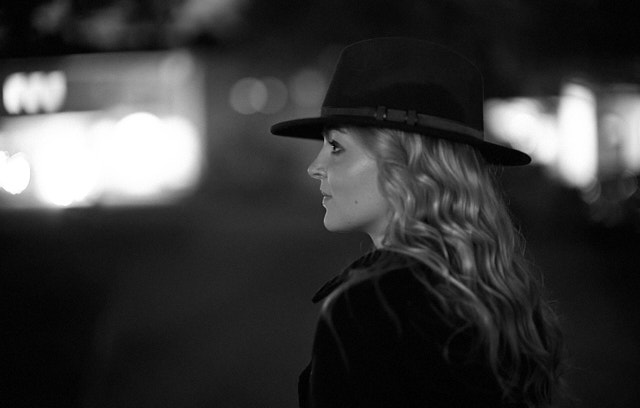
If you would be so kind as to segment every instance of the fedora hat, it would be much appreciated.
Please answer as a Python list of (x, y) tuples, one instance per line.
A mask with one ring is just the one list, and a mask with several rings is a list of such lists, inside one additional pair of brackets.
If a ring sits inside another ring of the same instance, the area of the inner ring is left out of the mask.
[(520, 151), (484, 140), (483, 117), (483, 80), (479, 69), (463, 56), (445, 47), (423, 40), (404, 38), (378, 38), (358, 42), (346, 47), (341, 53), (322, 106), (320, 116), (286, 121), (275, 124), (271, 127), (271, 134), (303, 138), (322, 139), (324, 127), (345, 125), (397, 129), (475, 146), (489, 163), (505, 165), (526, 165), (532, 160), (528, 155)]

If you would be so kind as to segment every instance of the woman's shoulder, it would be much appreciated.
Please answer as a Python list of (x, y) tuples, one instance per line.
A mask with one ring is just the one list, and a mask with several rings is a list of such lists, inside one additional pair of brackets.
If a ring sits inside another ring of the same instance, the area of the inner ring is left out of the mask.
[(328, 281), (316, 292), (312, 299), (314, 303), (325, 301), (329, 298), (335, 297), (337, 292), (346, 288), (369, 283), (375, 278), (379, 278), (383, 273), (400, 270), (406, 270), (410, 264), (415, 263), (405, 255), (388, 251), (377, 250), (368, 253), (362, 256), (353, 262), (339, 274)]
[(438, 306), (437, 288), (438, 276), (424, 264), (410, 256), (391, 251), (376, 251), (356, 261), (346, 270), (348, 277), (325, 298), (322, 312), (330, 314), (333, 319), (347, 319), (358, 322), (359, 325), (369, 326), (375, 329), (390, 323), (395, 327), (399, 324), (424, 327), (436, 325), (440, 329), (448, 325)]
[(405, 254), (389, 250), (378, 250), (364, 256), (350, 265), (346, 270), (347, 276), (341, 288), (345, 296), (373, 294), (380, 292), (386, 296), (398, 295), (404, 298), (415, 296), (423, 297), (428, 295), (432, 287), (436, 286), (441, 280), (436, 273), (431, 270), (418, 259)]
[(371, 256), (375, 261), (364, 263), (357, 262), (349, 268), (349, 276), (343, 288), (344, 296), (371, 295), (400, 296), (405, 298), (410, 294), (424, 294), (425, 286), (421, 281), (433, 273), (423, 264), (416, 259), (400, 253), (389, 251), (376, 251), (375, 255)]

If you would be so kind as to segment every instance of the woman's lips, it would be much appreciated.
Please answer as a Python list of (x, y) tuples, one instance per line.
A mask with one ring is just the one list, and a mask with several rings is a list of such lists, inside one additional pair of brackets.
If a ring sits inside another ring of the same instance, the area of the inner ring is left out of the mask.
[(324, 205), (332, 198), (332, 196), (328, 194), (323, 191), (321, 191), (323, 197), (322, 202), (323, 206)]

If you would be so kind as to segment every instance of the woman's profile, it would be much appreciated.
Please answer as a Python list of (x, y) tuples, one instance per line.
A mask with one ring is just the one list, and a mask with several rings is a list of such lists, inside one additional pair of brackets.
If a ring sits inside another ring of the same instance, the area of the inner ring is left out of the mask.
[(523, 240), (512, 223), (507, 207), (493, 179), (494, 167), (529, 164), (530, 157), (519, 151), (483, 140), (483, 86), (481, 74), (470, 61), (449, 49), (425, 41), (401, 38), (380, 38), (355, 43), (342, 51), (319, 117), (290, 120), (271, 127), (273, 134), (324, 140), (319, 153), (308, 169), (309, 175), (318, 181), (325, 211), (324, 224), (328, 230), (339, 232), (359, 231), (370, 235), (374, 248), (322, 287), (313, 300), (322, 304), (309, 365), (298, 378), (300, 407), (550, 407), (560, 382), (561, 336), (555, 314), (542, 294), (542, 287), (525, 260)]

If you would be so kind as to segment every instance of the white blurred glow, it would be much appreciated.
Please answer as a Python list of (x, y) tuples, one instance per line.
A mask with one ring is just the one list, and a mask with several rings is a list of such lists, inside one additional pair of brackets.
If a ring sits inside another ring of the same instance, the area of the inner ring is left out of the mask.
[(128, 204), (165, 202), (195, 185), (201, 173), (203, 160), (201, 135), (193, 123), (184, 117), (174, 116), (159, 117), (150, 113), (138, 112), (123, 117), (78, 113), (71, 113), (14, 118), (6, 133), (11, 145), (19, 146), (23, 153), (10, 156), (5, 152), (0, 152), (0, 187), (14, 194), (18, 194), (29, 186), (30, 195), (24, 200), (36, 200), (42, 204), (59, 207), (89, 205), (99, 202), (106, 204)]
[(50, 122), (45, 136), (39, 141), (33, 162), (36, 177), (35, 182), (36, 192), (42, 200), (56, 206), (68, 206), (72, 204), (84, 202), (96, 188), (98, 168), (90, 147), (85, 139), (82, 126), (71, 121), (60, 120)]
[(162, 176), (154, 172), (158, 169), (159, 154), (163, 156), (165, 152), (159, 150), (164, 147), (161, 121), (157, 116), (147, 113), (135, 113), (121, 119), (115, 126), (111, 144), (108, 174), (110, 178), (107, 182), (118, 187), (128, 194), (143, 195), (157, 192), (158, 184), (158, 178)]
[(320, 71), (313, 69), (304, 69), (297, 73), (290, 81), (290, 92), (292, 100), (298, 105), (305, 108), (312, 108), (319, 107), (322, 103), (327, 87), (325, 76)]
[(114, 124), (105, 123), (93, 130), (96, 135), (101, 135), (98, 150), (103, 169), (103, 181), (105, 189), (137, 197), (158, 195), (167, 189), (178, 189), (187, 187), (195, 182), (199, 172), (201, 150), (197, 131), (190, 122), (178, 117), (162, 119), (150, 113), (139, 112), (128, 115)]
[(23, 73), (15, 73), (8, 76), (3, 83), (3, 102), (5, 110), (9, 113), (16, 114), (23, 112), (30, 114), (34, 114), (40, 112), (54, 112), (60, 109), (64, 103), (67, 92), (67, 83), (65, 74), (59, 70), (47, 73), (43, 72), (34, 72), (29, 74)]
[(566, 83), (562, 90), (558, 111), (559, 138), (560, 148), (558, 158), (558, 169), (562, 177), (572, 185), (583, 188), (592, 184), (595, 180), (597, 169), (597, 122), (595, 97), (592, 91), (585, 86), (575, 83)]
[(543, 111), (539, 103), (532, 99), (522, 98), (517, 98), (510, 100), (495, 100), (487, 101), (485, 109), (485, 116), (487, 131), (502, 141), (529, 154), (534, 162), (542, 164), (549, 164), (555, 161), (558, 152), (557, 127), (554, 116)]
[(259, 79), (251, 77), (247, 77), (239, 80), (232, 86), (229, 96), (229, 102), (233, 109), (242, 114), (246, 115), (255, 113), (264, 109), (268, 98), (268, 90), (264, 83)]
[(165, 125), (167, 145), (165, 149), (167, 152), (163, 165), (164, 173), (164, 184), (168, 187), (177, 189), (190, 186), (194, 184), (199, 176), (200, 168), (200, 164), (203, 160), (202, 151), (197, 129), (192, 124), (192, 123), (181, 117), (170, 117), (163, 120)]
[(21, 193), (28, 187), (31, 176), (31, 170), (30, 165), (24, 153), (16, 153), (10, 157), (4, 151), (0, 158), (0, 185), (4, 190), (13, 195), (16, 195)]

